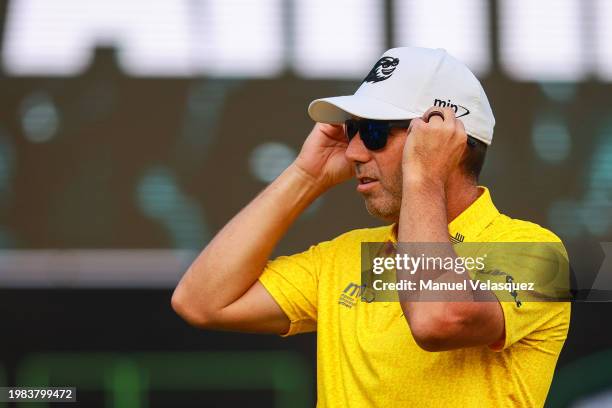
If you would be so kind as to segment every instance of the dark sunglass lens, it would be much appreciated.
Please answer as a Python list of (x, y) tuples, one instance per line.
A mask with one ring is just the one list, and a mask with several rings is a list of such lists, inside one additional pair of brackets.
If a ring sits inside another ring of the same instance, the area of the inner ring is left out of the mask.
[(377, 150), (382, 149), (386, 145), (387, 139), (389, 132), (389, 128), (388, 123), (384, 122), (372, 121), (365, 120), (361, 122), (360, 131), (360, 135), (366, 147), (371, 150)]
[(359, 129), (359, 124), (354, 120), (349, 119), (345, 121), (345, 129), (346, 135), (349, 141), (355, 136)]

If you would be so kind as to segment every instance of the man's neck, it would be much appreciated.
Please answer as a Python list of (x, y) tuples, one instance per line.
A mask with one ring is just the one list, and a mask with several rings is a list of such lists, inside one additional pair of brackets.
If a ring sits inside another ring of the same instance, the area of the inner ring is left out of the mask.
[(448, 183), (446, 194), (447, 200), (447, 223), (451, 222), (476, 201), (484, 191), (475, 184), (464, 180), (463, 182), (457, 183)]
[[(446, 196), (447, 200), (446, 204), (447, 210), (447, 224), (449, 224), (476, 201), (484, 191), (484, 190), (471, 181), (461, 177), (461, 178), (449, 181), (446, 190)], [(398, 221), (396, 220), (393, 227), (393, 234), (397, 239), (397, 233)]]

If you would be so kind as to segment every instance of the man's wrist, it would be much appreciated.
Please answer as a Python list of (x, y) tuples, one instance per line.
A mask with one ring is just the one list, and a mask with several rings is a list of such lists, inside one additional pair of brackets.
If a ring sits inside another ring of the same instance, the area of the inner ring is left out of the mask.
[(412, 191), (422, 193), (430, 193), (435, 191), (445, 193), (445, 184), (442, 179), (426, 172), (427, 171), (420, 171), (404, 166), (403, 169), (403, 191)]
[(323, 181), (315, 177), (309, 173), (301, 167), (294, 161), (291, 165), (288, 166), (285, 172), (289, 174), (292, 179), (294, 179), (303, 186), (309, 195), (313, 195), (315, 199), (320, 195), (324, 193), (327, 189), (331, 187), (326, 185)]

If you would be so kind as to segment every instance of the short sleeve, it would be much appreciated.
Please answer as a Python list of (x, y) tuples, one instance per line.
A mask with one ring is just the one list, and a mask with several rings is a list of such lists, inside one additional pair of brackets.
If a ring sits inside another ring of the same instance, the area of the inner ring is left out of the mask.
[(316, 331), (317, 317), (317, 302), (318, 276), (320, 265), (320, 257), (318, 245), (313, 245), (307, 251), (288, 256), (280, 256), (267, 263), (259, 280), (290, 320), (290, 330), (281, 336), (287, 336), (307, 332)]
[(502, 351), (522, 340), (545, 348), (551, 343), (556, 350), (545, 350), (549, 352), (559, 352), (556, 348), (560, 348), (567, 336), (569, 324), (571, 306), (570, 302), (535, 301), (525, 302), (519, 308), (515, 302), (507, 301), (500, 301), (504, 316), (505, 328), (505, 338), (497, 344), (489, 345), (493, 351)]
[(570, 302), (569, 265), (566, 252), (561, 242), (515, 242), (511, 243), (495, 243), (493, 253), (485, 269), (476, 273), (477, 279), (489, 282), (494, 286), (493, 292), (500, 303), (504, 315), (505, 337), (489, 347), (495, 351), (501, 351), (519, 342), (543, 348), (550, 348), (549, 352), (558, 352), (566, 338), (569, 324), (571, 306)]

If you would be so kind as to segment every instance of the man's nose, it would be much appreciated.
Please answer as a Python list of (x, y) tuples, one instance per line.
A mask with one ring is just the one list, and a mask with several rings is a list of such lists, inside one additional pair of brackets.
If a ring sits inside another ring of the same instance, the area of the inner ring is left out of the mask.
[(371, 155), (369, 150), (365, 146), (358, 132), (350, 141), (348, 146), (345, 152), (346, 159), (352, 162), (359, 162), (363, 163), (367, 162), (371, 159)]

